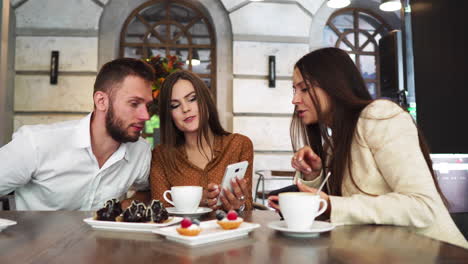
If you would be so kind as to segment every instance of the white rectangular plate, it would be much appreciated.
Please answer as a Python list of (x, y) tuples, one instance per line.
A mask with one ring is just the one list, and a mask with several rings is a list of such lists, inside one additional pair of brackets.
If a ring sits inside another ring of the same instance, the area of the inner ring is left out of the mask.
[(169, 217), (168, 221), (164, 223), (143, 223), (121, 222), (105, 221), (95, 220), (91, 217), (83, 220), (93, 228), (98, 229), (118, 231), (142, 232), (150, 233), (155, 229), (179, 223), (184, 218), (180, 217)]
[(202, 230), (200, 234), (196, 236), (184, 236), (179, 234), (176, 229), (180, 226), (166, 227), (154, 230), (151, 232), (165, 236), (169, 240), (177, 242), (191, 246), (196, 246), (200, 245), (213, 243), (221, 241), (230, 240), (239, 238), (247, 236), (249, 232), (261, 226), (259, 224), (253, 223), (243, 222), (237, 229), (229, 230), (224, 230), (217, 224), (217, 220), (213, 220), (209, 221), (201, 222), (200, 226)]

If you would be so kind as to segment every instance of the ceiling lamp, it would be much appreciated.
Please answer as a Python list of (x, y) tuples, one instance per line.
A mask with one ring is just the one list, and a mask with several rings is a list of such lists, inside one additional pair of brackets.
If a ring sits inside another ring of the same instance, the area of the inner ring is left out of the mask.
[(389, 12), (401, 10), (402, 6), (400, 0), (382, 0), (380, 5), (379, 7), (382, 11), (386, 11)]
[(327, 6), (331, 8), (342, 8), (348, 6), (350, 4), (350, 0), (328, 0), (327, 2)]

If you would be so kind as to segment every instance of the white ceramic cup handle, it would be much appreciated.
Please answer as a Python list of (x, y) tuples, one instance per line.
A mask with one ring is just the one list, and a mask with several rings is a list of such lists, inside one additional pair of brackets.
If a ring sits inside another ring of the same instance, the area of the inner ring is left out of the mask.
[(168, 194), (166, 193), (171, 193), (171, 192), (170, 190), (166, 190), (163, 194), (164, 199), (169, 203), (174, 206), (176, 205), (166, 196)]
[(322, 203), (324, 204), (323, 206), (317, 213), (315, 216), (316, 217), (322, 214), (326, 210), (328, 205), (327, 206), (327, 202), (323, 199), (320, 199), (320, 203), (324, 202)]

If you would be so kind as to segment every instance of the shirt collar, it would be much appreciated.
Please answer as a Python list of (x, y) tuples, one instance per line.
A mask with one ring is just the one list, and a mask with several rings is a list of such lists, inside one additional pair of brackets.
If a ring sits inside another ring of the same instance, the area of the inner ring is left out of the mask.
[(90, 126), (91, 118), (93, 113), (91, 113), (87, 115), (87, 116), (80, 120), (72, 137), (72, 139), (74, 143), (73, 145), (78, 148), (84, 148), (91, 147), (91, 141)]
[[(87, 114), (87, 116), (80, 120), (76, 128), (76, 130), (71, 139), (74, 141), (74, 146), (78, 148), (91, 148), (91, 130), (90, 132), (91, 121), (93, 113)], [(121, 143), (119, 147), (114, 154), (118, 160), (123, 158), (127, 161), (131, 160), (130, 159), (130, 154), (128, 150), (127, 143)]]

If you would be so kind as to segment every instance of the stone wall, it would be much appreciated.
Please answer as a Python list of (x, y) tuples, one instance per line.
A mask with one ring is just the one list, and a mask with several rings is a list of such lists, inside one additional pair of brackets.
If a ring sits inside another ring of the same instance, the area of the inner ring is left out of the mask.
[[(89, 0), (67, 0), (29, 1), (11, 1), (16, 17), (16, 45), (15, 68), (14, 124), (15, 130), (22, 125), (27, 124), (49, 123), (80, 118), (92, 110), (93, 105), (92, 98), (93, 84), (97, 70), (98, 30), (99, 20), (104, 6), (107, 1)], [(50, 69), (51, 53), (54, 49), (59, 52), (58, 84), (51, 85), (49, 75)]]

